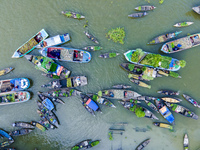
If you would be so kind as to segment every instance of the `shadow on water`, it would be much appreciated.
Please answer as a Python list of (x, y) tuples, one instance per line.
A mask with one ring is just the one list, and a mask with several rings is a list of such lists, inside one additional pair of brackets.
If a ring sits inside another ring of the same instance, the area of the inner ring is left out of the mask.
[(188, 11), (185, 15), (187, 16), (191, 16), (195, 18), (196, 19), (200, 19), (200, 15), (195, 12), (192, 10), (190, 11)]

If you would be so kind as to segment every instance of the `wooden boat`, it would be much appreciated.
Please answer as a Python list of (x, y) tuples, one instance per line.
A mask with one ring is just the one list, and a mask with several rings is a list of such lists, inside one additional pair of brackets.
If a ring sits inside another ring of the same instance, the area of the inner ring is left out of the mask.
[(53, 37), (51, 37), (46, 39), (36, 46), (36, 48), (43, 48), (51, 46), (59, 45), (69, 41), (70, 39), (70, 37), (68, 33), (66, 33), (61, 35), (57, 35)]
[(196, 13), (200, 14), (200, 6), (196, 6), (198, 7), (192, 7), (192, 8)]
[[(46, 99), (43, 101), (42, 102), (38, 101), (37, 100), (37, 105), (40, 110), (45, 109), (49, 109), (47, 110), (51, 111), (55, 108), (53, 103), (47, 98), (48, 99)], [(50, 102), (47, 102), (48, 101)]]
[(91, 59), (91, 54), (89, 52), (81, 50), (71, 48), (57, 47), (48, 47), (44, 48), (38, 51), (43, 55), (43, 56), (48, 57), (55, 60), (71, 62), (84, 63), (88, 63)]
[(152, 85), (149, 85), (143, 82), (136, 79), (131, 79), (129, 80), (137, 85), (141, 86), (142, 87), (149, 88), (150, 90), (151, 86)]
[(14, 104), (19, 103), (25, 102), (29, 100), (30, 98), (30, 93), (26, 91), (20, 91), (18, 92), (12, 92), (0, 93), (0, 105)]
[(17, 91), (24, 90), (28, 88), (29, 88), (30, 84), (30, 83), (29, 79), (25, 78), (13, 78), (15, 79), (0, 80), (0, 91), (1, 93), (13, 91)]
[(159, 112), (156, 106), (152, 103), (150, 101), (144, 100), (147, 105), (148, 106), (152, 109), (158, 113), (159, 113)]
[(15, 140), (7, 140), (7, 141), (0, 143), (0, 147), (2, 148), (10, 145), (15, 142), (13, 141)]
[(86, 17), (84, 16), (79, 14), (79, 13), (68, 11), (62, 11), (61, 13), (69, 18), (79, 19), (83, 19)]
[(140, 75), (133, 74), (129, 73), (128, 76), (129, 79), (133, 79), (140, 80), (149, 81), (155, 79), (153, 78), (143, 78), (142, 74)]
[(119, 55), (121, 53), (107, 53), (99, 55), (100, 58), (113, 58)]
[(156, 126), (163, 128), (167, 128), (168, 129), (173, 130), (173, 126), (169, 124), (157, 122), (152, 123)]
[(135, 150), (142, 150), (143, 149), (150, 143), (150, 139), (148, 139), (139, 144)]
[(101, 97), (97, 96), (99, 95), (93, 94), (87, 94), (90, 98), (100, 104), (105, 105), (109, 107), (117, 108), (116, 107), (112, 102), (111, 103), (108, 99)]
[(12, 124), (13, 127), (17, 127), (26, 128), (36, 128), (34, 126), (26, 122), (16, 122)]
[(95, 146), (99, 144), (100, 142), (100, 140), (97, 140), (92, 142), (92, 140), (90, 139), (86, 140), (85, 140), (77, 144), (70, 149), (73, 150), (86, 149), (87, 149)]
[(52, 97), (65, 97), (76, 96), (80, 96), (80, 95), (82, 92), (75, 89), (63, 88), (59, 89), (51, 90), (47, 92), (43, 92), (44, 95)]
[[(145, 52), (141, 49), (138, 49), (134, 50), (130, 50), (125, 53), (124, 53), (126, 60), (134, 64), (137, 64), (149, 67), (153, 67), (158, 69), (162, 69), (172, 71), (177, 71), (181, 68), (179, 64), (179, 60), (169, 57), (151, 53)], [(160, 61), (155, 62), (157, 63), (151, 63), (155, 61), (151, 60), (153, 59), (157, 60), (158, 58), (159, 56)], [(155, 66), (152, 66), (153, 65)]]
[(93, 109), (89, 107), (86, 103), (81, 100), (81, 102), (84, 107), (88, 112), (94, 116), (95, 116), (95, 113)]
[(182, 38), (176, 39), (176, 40), (165, 43), (162, 47), (161, 50), (162, 51), (165, 53), (173, 53), (188, 49), (196, 46), (200, 45), (200, 33), (198, 33), (196, 34), (190, 35)]
[(179, 22), (181, 23), (177, 23), (173, 26), (176, 27), (185, 27), (193, 24), (195, 22)]
[(189, 150), (189, 139), (187, 134), (185, 134), (184, 137), (183, 144), (184, 150)]
[(169, 109), (170, 107), (171, 109), (171, 110), (186, 117), (187, 117), (197, 120), (198, 118), (198, 116), (193, 112), (189, 110), (189, 109), (177, 104), (173, 104), (166, 102), (165, 103)]
[(111, 98), (116, 99), (134, 99), (141, 95), (137, 93), (134, 91), (129, 90), (115, 89), (110, 89), (108, 90), (99, 91), (98, 93), (98, 96), (103, 97)]
[(47, 74), (51, 74), (56, 77), (61, 79), (64, 78), (68, 77), (69, 76), (71, 71), (70, 71), (62, 66), (56, 63), (51, 59), (47, 57), (40, 56), (26, 55), (25, 54), (25, 58), (33, 64), (35, 65), (35, 68), (44, 72)]
[[(160, 70), (159, 68), (158, 73), (158, 74), (166, 76), (170, 76), (176, 78), (181, 78), (181, 76), (179, 74), (172, 71), (164, 70)], [(176, 74), (176, 76), (173, 75)]]
[(13, 139), (8, 133), (1, 129), (0, 130), (0, 136), (3, 137), (7, 138), (9, 141), (12, 141)]
[(47, 32), (43, 29), (31, 38), (25, 43), (16, 50), (13, 55), (12, 58), (17, 58), (21, 57), (25, 55), (31, 51), (39, 44), (48, 37), (48, 36)]
[(115, 85), (111, 87), (119, 89), (124, 89), (131, 88), (131, 86), (127, 85), (119, 84), (121, 85)]
[(145, 100), (147, 101), (154, 100), (158, 99), (156, 97), (146, 96), (140, 96), (135, 99), (140, 100), (146, 101)]
[(176, 32), (164, 34), (157, 37), (152, 40), (148, 43), (146, 44), (156, 44), (164, 42), (170, 39), (174, 38), (183, 31), (176, 31)]
[(174, 124), (175, 119), (174, 118), (174, 117), (170, 111), (167, 107), (167, 105), (166, 107), (160, 99), (158, 99), (156, 100), (155, 101), (156, 106), (160, 113), (166, 120), (172, 124)]
[(50, 88), (55, 88), (53, 89), (60, 88), (68, 88), (82, 86), (87, 85), (87, 77), (85, 76), (73, 76), (75, 77), (70, 77), (65, 79), (57, 80), (52, 81), (47, 84), (42, 85), (41, 87)]
[(86, 46), (88, 47), (84, 47), (83, 50), (92, 51), (97, 51), (102, 49), (102, 47), (98, 46)]
[(181, 95), (189, 102), (194, 106), (200, 108), (200, 107), (197, 101), (192, 98), (189, 96), (185, 94)]
[(156, 92), (164, 95), (179, 95), (179, 91), (175, 92), (176, 91), (166, 90), (160, 90)]
[(158, 118), (149, 110), (141, 106), (137, 105), (138, 101), (136, 100), (132, 100), (133, 99), (125, 101), (120, 100), (122, 101), (118, 101), (121, 105), (122, 103), (122, 106), (130, 111), (131, 111), (137, 115), (136, 113), (136, 109), (140, 109), (143, 113), (144, 111), (144, 115), (143, 117), (151, 119), (155, 119), (158, 120)]
[(32, 129), (19, 129), (21, 130), (16, 130), (9, 133), (11, 136), (18, 136), (25, 135), (31, 132), (32, 131), (34, 130)]
[(44, 126), (37, 122), (33, 121), (31, 121), (31, 123), (34, 127), (35, 126), (39, 129), (44, 132), (45, 130), (46, 132), (46, 128)]
[(144, 6), (139, 6), (135, 8), (135, 10), (142, 11), (147, 11), (155, 9), (157, 7), (153, 6), (146, 5)]
[(89, 39), (97, 44), (99, 44), (99, 43), (96, 38), (92, 35), (85, 31), (84, 32), (85, 34)]
[(5, 75), (9, 73), (13, 70), (15, 69), (11, 67), (7, 68), (6, 68), (2, 70), (0, 70), (0, 76), (1, 76)]
[(170, 103), (180, 103), (182, 100), (178, 98), (174, 98), (166, 97), (162, 97), (164, 98), (160, 98), (163, 100)]
[(146, 12), (142, 12), (140, 13), (135, 13), (128, 15), (128, 17), (137, 18), (142, 17), (148, 15), (148, 13)]
[(51, 97), (51, 100), (54, 102), (62, 104), (66, 104), (65, 103), (62, 99), (55, 97)]

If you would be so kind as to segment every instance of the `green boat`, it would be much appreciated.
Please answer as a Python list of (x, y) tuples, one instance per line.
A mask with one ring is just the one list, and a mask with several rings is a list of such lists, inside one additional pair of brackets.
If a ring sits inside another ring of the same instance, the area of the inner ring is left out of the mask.
[(77, 144), (70, 149), (73, 150), (86, 149), (91, 148), (99, 144), (100, 142), (100, 140), (93, 141), (90, 139), (86, 140), (85, 140)]
[(102, 47), (98, 46), (88, 46), (83, 48), (84, 50), (93, 51), (97, 51), (102, 49)]

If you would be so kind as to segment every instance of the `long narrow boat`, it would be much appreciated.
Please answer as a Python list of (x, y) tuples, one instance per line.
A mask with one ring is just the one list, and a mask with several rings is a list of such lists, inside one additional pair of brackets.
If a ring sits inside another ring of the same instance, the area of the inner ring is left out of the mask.
[(185, 27), (193, 24), (195, 22), (179, 22), (181, 23), (177, 23), (173, 26), (176, 27)]
[(100, 142), (100, 140), (93, 141), (90, 139), (86, 140), (85, 140), (77, 144), (70, 149), (73, 150), (86, 149), (87, 149), (95, 146), (99, 144)]
[(40, 118), (42, 119), (38, 121), (38, 123), (45, 127), (47, 129), (55, 129), (56, 127), (50, 123), (48, 119), (44, 118)]
[(30, 93), (26, 91), (20, 91), (18, 92), (12, 92), (0, 93), (0, 105), (14, 104), (19, 103), (25, 102), (29, 100), (30, 98)]
[(175, 92), (176, 91), (166, 90), (160, 90), (156, 92), (164, 95), (179, 95), (179, 91)]
[(15, 69), (11, 67), (7, 68), (6, 68), (2, 70), (0, 70), (0, 76), (1, 76), (5, 75), (9, 73), (13, 70)]
[(171, 110), (186, 117), (187, 117), (197, 120), (198, 118), (198, 116), (193, 112), (189, 110), (189, 109), (177, 104), (173, 104), (166, 102), (165, 103), (169, 109), (170, 107), (171, 109)]
[(200, 14), (200, 6), (195, 6), (197, 7), (192, 7), (192, 8), (196, 13)]
[(144, 100), (147, 105), (148, 106), (152, 109), (158, 113), (159, 113), (159, 112), (156, 106), (152, 103), (150, 101)]
[(145, 6), (139, 6), (135, 8), (135, 10), (142, 11), (147, 11), (152, 10), (156, 8), (155, 6), (143, 5)]
[(148, 13), (146, 12), (142, 12), (140, 13), (135, 13), (128, 15), (128, 17), (137, 18), (142, 17), (148, 15)]
[(83, 19), (86, 17), (84, 16), (79, 14), (79, 13), (68, 11), (62, 11), (61, 13), (66, 16), (70, 18), (79, 19)]
[(187, 134), (185, 134), (184, 137), (183, 144), (184, 150), (189, 150), (189, 139)]
[(29, 55), (25, 55), (25, 58), (29, 61), (34, 65), (35, 65), (35, 68), (44, 72), (47, 74), (51, 74), (56, 77), (61, 79), (64, 78), (68, 77), (69, 76), (71, 71), (70, 71), (62, 66), (56, 63), (51, 59), (47, 57), (39, 56)]
[(18, 136), (25, 135), (33, 131), (33, 129), (18, 129), (20, 130), (16, 130), (9, 133), (11, 136)]
[(164, 98), (160, 98), (163, 100), (170, 103), (180, 103), (182, 100), (178, 98), (174, 98), (166, 97), (162, 97)]
[(99, 44), (99, 43), (96, 38), (92, 35), (85, 31), (84, 32), (85, 34), (89, 39), (97, 44)]
[(52, 81), (47, 84), (42, 85), (41, 87), (50, 88), (56, 89), (57, 88), (69, 88), (81, 86), (87, 85), (87, 77), (85, 76), (73, 76), (75, 77), (70, 77), (65, 79), (57, 80)]
[(44, 126), (39, 123), (35, 121), (31, 121), (31, 123), (32, 125), (37, 127), (39, 129), (44, 132), (45, 130), (46, 132), (46, 130), (45, 126)]
[(129, 80), (139, 86), (147, 88), (149, 88), (150, 90), (151, 86), (152, 85), (149, 85), (139, 80), (135, 79), (131, 79)]
[(165, 123), (155, 122), (153, 124), (156, 126), (163, 128), (167, 128), (168, 129), (173, 130), (173, 126), (169, 124)]
[(87, 94), (90, 98), (100, 104), (105, 105), (109, 107), (117, 108), (116, 107), (112, 102), (111, 102), (107, 99), (99, 96), (96, 94)]
[(91, 59), (91, 54), (89, 52), (77, 49), (72, 48), (56, 47), (48, 47), (44, 48), (38, 51), (43, 55), (43, 56), (48, 57), (55, 60), (71, 62), (84, 63), (88, 63)]
[(30, 84), (30, 83), (29, 79), (25, 78), (13, 78), (15, 79), (0, 80), (0, 91), (1, 93), (13, 91), (17, 91), (24, 90), (28, 88), (29, 88)]
[(108, 89), (110, 90), (106, 90), (100, 91), (98, 92), (98, 96), (103, 97), (111, 98), (116, 99), (134, 99), (141, 95), (134, 91), (129, 90), (117, 89)]
[(183, 31), (176, 31), (176, 32), (164, 34), (157, 37), (153, 39), (148, 43), (146, 44), (158, 44), (166, 41), (172, 38), (174, 38)]
[(142, 73), (141, 75), (133, 74), (129, 73), (128, 76), (129, 79), (134, 78), (132, 79), (140, 80), (149, 81), (155, 79), (153, 78), (143, 78), (143, 77)]
[(1, 129), (0, 128), (0, 133), (1, 137), (5, 137), (6, 138), (10, 141), (14, 140), (13, 139), (8, 133)]
[(159, 68), (158, 73), (158, 74), (166, 76), (170, 76), (176, 78), (181, 78), (181, 76), (177, 73), (172, 71), (166, 70), (160, 70)]
[(83, 106), (88, 112), (94, 116), (95, 116), (95, 113), (93, 109), (89, 107), (86, 103), (81, 100), (80, 100)]
[(128, 85), (118, 84), (120, 85), (116, 85), (112, 86), (113, 88), (120, 89), (127, 89), (132, 87)]
[(13, 127), (17, 127), (26, 128), (36, 128), (34, 126), (29, 123), (25, 122), (23, 122), (19, 121), (21, 122), (16, 122), (12, 124)]
[(98, 46), (89, 46), (82, 48), (83, 50), (92, 51), (97, 51), (102, 49), (102, 47)]
[(155, 67), (153, 68), (168, 70), (173, 71), (177, 71), (182, 67), (178, 64), (180, 64), (180, 61), (176, 59), (170, 57), (159, 55), (161, 54), (156, 54), (145, 52), (141, 49), (138, 49), (134, 50), (130, 50), (125, 53), (124, 53), (126, 60), (134, 64), (137, 64), (149, 67)]
[(53, 37), (48, 38), (40, 43), (40, 44), (37, 45), (36, 48), (43, 48), (51, 46), (59, 45), (69, 41), (70, 39), (70, 37), (68, 33), (64, 33), (66, 34), (58, 35), (57, 35)]
[(156, 99), (158, 100), (155, 100), (155, 105), (156, 103), (157, 108), (162, 116), (169, 122), (172, 124), (174, 124), (175, 119), (174, 118), (174, 117), (170, 111), (167, 107), (167, 105), (166, 107), (160, 99)]
[(13, 58), (17, 58), (21, 57), (25, 55), (31, 51), (39, 44), (48, 37), (48, 36), (47, 32), (43, 29), (35, 35), (25, 43), (16, 50), (12, 57)]
[(188, 49), (196, 46), (200, 45), (200, 33), (196, 33), (196, 34), (191, 35), (181, 38), (180, 38), (176, 40), (165, 43), (162, 47), (161, 50), (162, 51), (165, 53), (173, 53)]
[(192, 98), (189, 96), (185, 94), (183, 94), (183, 96), (185, 99), (186, 100), (192, 104), (194, 106), (200, 108), (200, 106), (197, 101)]
[(13, 141), (15, 140), (7, 140), (7, 141), (0, 143), (0, 147), (2, 148), (10, 145), (15, 142)]
[(146, 96), (140, 96), (135, 99), (145, 101), (146, 100), (147, 101), (154, 100), (158, 99), (156, 97)]
[[(55, 107), (53, 103), (48, 97), (44, 95), (40, 92), (38, 92), (38, 97), (40, 98), (42, 107), (46, 107), (47, 109), (51, 111), (51, 109), (52, 111)], [(38, 104), (40, 104), (40, 102), (36, 103)], [(37, 106), (40, 107), (39, 105)]]
[(121, 53), (105, 53), (98, 56), (101, 58), (113, 58), (119, 55)]
[(150, 139), (148, 139), (144, 141), (137, 146), (135, 150), (141, 150), (145, 148), (150, 142)]

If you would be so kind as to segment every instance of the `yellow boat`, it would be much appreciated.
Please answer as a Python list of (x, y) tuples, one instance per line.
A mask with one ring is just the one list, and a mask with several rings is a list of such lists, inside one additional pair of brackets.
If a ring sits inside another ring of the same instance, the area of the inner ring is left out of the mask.
[(153, 124), (156, 126), (163, 128), (167, 128), (168, 129), (173, 130), (173, 126), (169, 124), (165, 123), (154, 122)]
[(130, 79), (130, 81), (136, 84), (137, 85), (138, 85), (142, 87), (149, 88), (150, 90), (151, 86), (147, 84), (136, 79)]
[(160, 98), (163, 100), (170, 103), (178, 103), (183, 100), (176, 98), (163, 97), (165, 98)]

